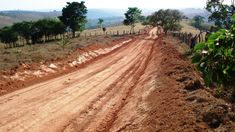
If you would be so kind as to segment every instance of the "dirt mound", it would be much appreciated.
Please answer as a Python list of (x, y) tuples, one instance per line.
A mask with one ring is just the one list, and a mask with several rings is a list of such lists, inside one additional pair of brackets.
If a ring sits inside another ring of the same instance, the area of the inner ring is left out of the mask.
[[(215, 97), (213, 95), (204, 85), (203, 78), (202, 80), (201, 76), (190, 62), (177, 51), (176, 52), (176, 43), (170, 44), (169, 43), (162, 49), (165, 53), (169, 53), (167, 58), (163, 59), (163, 66), (166, 72), (165, 74), (170, 78), (177, 82), (177, 83), (186, 94), (186, 101), (190, 102), (190, 105), (193, 111), (196, 118), (196, 123), (200, 125), (194, 130), (202, 130), (206, 128), (205, 130), (222, 131), (234, 131), (235, 126), (234, 113), (235, 113), (233, 104), (229, 104), (223, 100)], [(175, 48), (170, 48), (174, 46)]]
[(186, 85), (195, 83), (197, 88), (201, 87), (200, 79), (191, 65), (183, 58), (179, 52), (173, 48), (171, 44), (163, 44), (160, 38), (154, 43), (153, 47), (153, 51), (149, 62), (147, 66), (144, 74), (140, 78), (138, 83), (127, 100), (127, 102), (123, 109), (118, 113), (116, 121), (113, 123), (113, 127), (109, 130), (114, 131), (187, 131), (206, 130), (207, 126), (203, 122), (202, 124), (198, 124), (194, 115), (192, 111), (192, 106), (185, 100), (187, 96), (187, 91), (184, 87), (190, 87)]

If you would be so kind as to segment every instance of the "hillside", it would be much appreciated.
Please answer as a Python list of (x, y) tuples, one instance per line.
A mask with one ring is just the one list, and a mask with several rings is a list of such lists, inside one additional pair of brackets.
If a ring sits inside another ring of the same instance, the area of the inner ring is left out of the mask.
[[(57, 10), (53, 10), (45, 12), (35, 11), (26, 11), (16, 10), (14, 11), (0, 11), (0, 28), (4, 26), (11, 25), (16, 22), (25, 21), (32, 21), (44, 18), (52, 18), (61, 15), (61, 11)], [(105, 22), (104, 24), (107, 26), (119, 23), (123, 20), (125, 9), (88, 9), (87, 19), (88, 18), (87, 28), (94, 28), (96, 25), (98, 17), (99, 18), (104, 18)], [(200, 15), (206, 17), (207, 19), (208, 15), (208, 11), (207, 13), (204, 9), (186, 8), (188, 9), (181, 9), (185, 16), (191, 18), (196, 15)], [(145, 15), (149, 15), (153, 12), (157, 10), (158, 9), (142, 9), (142, 13)]]
[(55, 11), (51, 12), (44, 12), (28, 11), (1, 11), (0, 14), (0, 27), (7, 26), (5, 25), (10, 25), (16, 22), (27, 21), (33, 21), (44, 18), (50, 18), (59, 16), (62, 13), (60, 12)]
[[(56, 10), (48, 12), (32, 11), (26, 11), (16, 10), (14, 11), (0, 11), (0, 28), (4, 26), (8, 26), (11, 25), (16, 22), (27, 21), (33, 21), (45, 18), (51, 18), (56, 17), (61, 15), (61, 11), (56, 11)], [(123, 11), (117, 10), (93, 9), (89, 9), (88, 12), (87, 16), (88, 20), (87, 26), (92, 27), (93, 27), (93, 29), (97, 22), (96, 18), (104, 18), (105, 22), (104, 24), (107, 25), (118, 23), (119, 23), (123, 20), (122, 18), (124, 13), (124, 9)], [(94, 18), (95, 20), (95, 25), (94, 22)]]
[(205, 17), (207, 19), (209, 15), (209, 12), (208, 12), (204, 9), (188, 8), (184, 9), (182, 9), (181, 12), (183, 12), (185, 16), (190, 17), (188, 18), (192, 18), (196, 15), (199, 15)]

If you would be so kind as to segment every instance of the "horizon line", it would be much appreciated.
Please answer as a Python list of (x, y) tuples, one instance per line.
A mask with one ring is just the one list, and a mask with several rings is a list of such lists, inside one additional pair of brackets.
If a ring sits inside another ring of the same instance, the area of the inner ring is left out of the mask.
[[(6, 9), (6, 10), (4, 9), (2, 10), (0, 10), (1, 11), (28, 11), (43, 12), (51, 12), (58, 11), (58, 12), (62, 10), (63, 9)], [(204, 6), (203, 8), (199, 7), (186, 7), (184, 8), (140, 8), (138, 9), (147, 10), (152, 10), (167, 9), (180, 9), (178, 10), (185, 9), (204, 9)], [(87, 8), (89, 11), (89, 9), (104, 10), (128, 10), (125, 8), (113, 8), (115, 9), (111, 8)]]

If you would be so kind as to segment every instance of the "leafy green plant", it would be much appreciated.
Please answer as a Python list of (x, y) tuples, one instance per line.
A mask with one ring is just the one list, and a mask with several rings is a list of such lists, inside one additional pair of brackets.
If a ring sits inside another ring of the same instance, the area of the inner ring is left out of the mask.
[(192, 60), (196, 65), (199, 70), (203, 73), (204, 79), (206, 84), (209, 85), (213, 83), (220, 87), (227, 87), (234, 86), (235, 84), (235, 14), (233, 17), (233, 24), (231, 28), (229, 30), (223, 29), (211, 34), (208, 39), (207, 42), (197, 44), (194, 49), (194, 52)]
[(64, 50), (66, 45), (70, 44), (71, 43), (69, 38), (67, 37), (61, 37), (63, 38), (59, 41), (58, 42), (57, 44)]

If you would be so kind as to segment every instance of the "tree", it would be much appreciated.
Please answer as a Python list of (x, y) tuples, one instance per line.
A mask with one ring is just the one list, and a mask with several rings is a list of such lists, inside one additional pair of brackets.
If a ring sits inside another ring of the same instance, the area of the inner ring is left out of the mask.
[(45, 39), (44, 38), (44, 42), (47, 41), (51, 40), (51, 36), (54, 36), (56, 38), (57, 35), (62, 34), (65, 32), (65, 26), (62, 22), (57, 19), (42, 19), (36, 22), (36, 23), (40, 31), (43, 35)]
[(149, 23), (154, 26), (160, 25), (161, 26), (162, 26), (166, 34), (169, 31), (176, 31), (181, 29), (182, 28), (180, 24), (181, 19), (182, 21), (183, 16), (181, 12), (177, 10), (166, 9), (166, 10), (161, 9), (161, 10), (158, 11), (152, 14), (149, 19)]
[(24, 22), (16, 23), (11, 27), (15, 30), (13, 31), (15, 31), (22, 37), (25, 39), (27, 44), (29, 44), (30, 40), (31, 31), (32, 23), (33, 22), (29, 22), (23, 21)]
[(13, 47), (17, 46), (15, 45), (18, 39), (18, 34), (14, 31), (12, 27), (5, 27), (1, 29), (1, 34), (0, 32), (1, 36), (0, 34), (1, 38), (1, 42), (8, 44), (11, 46), (12, 43)]
[(103, 26), (102, 25), (104, 21), (103, 19), (99, 18), (98, 21), (98, 23), (97, 23), (100, 29), (101, 27), (101, 30)]
[(211, 21), (214, 21), (216, 26), (220, 27), (218, 28), (223, 28), (230, 29), (230, 28), (232, 24), (232, 16), (235, 12), (235, 9), (234, 0), (231, 0), (231, 4), (230, 5), (223, 3), (226, 1), (224, 0), (207, 0), (207, 4), (206, 7), (207, 11), (208, 11), (212, 14), (209, 16), (209, 20)]
[(203, 25), (204, 21), (205, 18), (199, 15), (197, 15), (193, 17), (193, 19), (192, 26), (193, 26), (198, 29), (200, 30), (200, 32), (204, 29)]
[(142, 23), (142, 25), (149, 25), (150, 24), (150, 20), (151, 16), (147, 16), (146, 18), (145, 16), (145, 19)]
[(40, 33), (43, 37), (44, 35), (44, 42), (48, 41), (50, 38), (49, 38), (53, 31), (52, 32), (53, 24), (54, 22), (50, 19), (40, 19), (42, 20), (38, 20), (35, 24), (35, 25), (39, 30), (39, 35)]
[(42, 30), (43, 30), (41, 23), (42, 22), (33, 22), (32, 24), (30, 38), (31, 36), (32, 44), (38, 43), (36, 42), (41, 42), (43, 35), (44, 35)]
[(129, 7), (126, 13), (125, 14), (125, 18), (123, 22), (124, 25), (129, 25), (131, 26), (130, 33), (134, 33), (134, 31), (135, 23), (138, 22), (139, 18), (140, 18), (141, 14), (142, 11), (136, 7)]
[(54, 20), (54, 22), (52, 26), (52, 35), (54, 35), (55, 36), (55, 40), (57, 35), (59, 35), (64, 34), (66, 29), (65, 25), (59, 20), (55, 19), (57, 20)]
[(82, 1), (81, 3), (77, 2), (71, 2), (73, 3), (67, 2), (66, 8), (65, 6), (62, 10), (62, 16), (59, 16), (59, 18), (63, 23), (65, 25), (71, 29), (73, 34), (73, 37), (75, 37), (75, 33), (76, 31), (80, 31), (84, 30), (85, 25), (86, 21), (86, 19), (87, 7), (83, 4), (86, 2)]
[(147, 17), (142, 15), (139, 17), (139, 20), (142, 24), (145, 20), (146, 22)]

